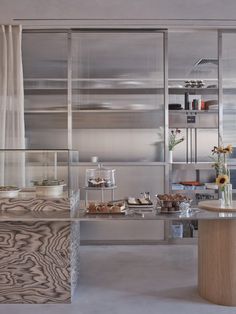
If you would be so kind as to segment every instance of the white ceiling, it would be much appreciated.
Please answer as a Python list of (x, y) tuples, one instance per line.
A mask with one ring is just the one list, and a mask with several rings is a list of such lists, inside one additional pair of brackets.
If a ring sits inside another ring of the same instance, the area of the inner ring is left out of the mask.
[[(74, 25), (81, 23), (104, 23), (101, 21), (94, 21), (94, 19), (124, 19), (128, 20), (133, 19), (143, 19), (147, 21), (138, 21), (144, 24), (150, 22), (159, 24), (163, 23), (172, 24), (184, 24), (177, 19), (194, 19), (195, 21), (188, 21), (188, 24), (207, 24), (236, 25), (236, 1), (234, 0), (148, 0), (19, 0), (0, 0), (0, 20), (1, 24), (6, 23), (12, 23), (14, 19), (17, 24), (21, 19), (22, 24), (38, 25), (47, 25), (54, 24), (61, 25), (72, 22), (66, 19), (76, 19), (73, 22)], [(128, 21), (115, 21), (120, 25)], [(81, 19), (89, 19), (92, 21), (77, 21)], [(195, 19), (201, 19), (202, 21), (198, 21)], [(150, 21), (152, 19), (157, 21)], [(33, 20), (27, 21), (29, 19)]]

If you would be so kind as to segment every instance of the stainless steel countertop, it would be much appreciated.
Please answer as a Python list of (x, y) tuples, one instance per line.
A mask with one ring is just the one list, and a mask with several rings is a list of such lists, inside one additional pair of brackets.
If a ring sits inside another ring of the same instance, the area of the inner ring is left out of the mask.
[(69, 199), (61, 198), (56, 199), (15, 199), (1, 200), (0, 221), (66, 221), (70, 222), (77, 221), (105, 221), (114, 220), (118, 221), (147, 220), (162, 220), (166, 221), (179, 220), (221, 220), (236, 219), (236, 212), (227, 212), (223, 210), (219, 212), (215, 212), (197, 208), (191, 208), (191, 212), (183, 212), (171, 214), (169, 213), (159, 213), (154, 207), (147, 210), (147, 208), (141, 208), (135, 209), (127, 208), (123, 214), (87, 214), (85, 210), (80, 210), (76, 209), (72, 210), (69, 209)]
[(175, 220), (209, 220), (236, 219), (236, 212), (231, 213), (222, 211), (223, 212), (212, 212), (205, 210), (197, 208), (192, 208), (190, 212), (186, 213), (176, 213), (172, 214), (162, 213), (158, 213), (154, 208), (149, 211), (145, 211), (141, 209), (135, 210), (128, 209), (124, 214), (88, 214), (84, 211), (80, 211), (76, 213), (76, 217), (79, 217), (79, 221), (94, 221), (117, 220), (170, 220), (168, 221)]

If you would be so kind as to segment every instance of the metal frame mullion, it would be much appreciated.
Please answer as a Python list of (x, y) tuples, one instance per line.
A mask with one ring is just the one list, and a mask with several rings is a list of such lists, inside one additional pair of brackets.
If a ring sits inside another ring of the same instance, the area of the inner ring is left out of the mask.
[[(165, 142), (164, 151), (164, 158), (165, 162), (164, 171), (164, 190), (165, 194), (170, 192), (172, 172), (172, 166), (169, 162), (169, 144), (168, 146), (169, 140), (169, 110), (168, 105), (169, 101), (168, 86), (168, 31), (166, 30), (164, 31), (163, 32), (163, 50), (164, 72), (164, 144)], [(165, 220), (164, 225), (164, 241), (168, 243), (170, 235), (170, 230), (171, 222)]]
[(163, 53), (164, 59), (163, 57), (164, 65), (164, 137), (165, 145), (164, 149), (165, 167), (165, 174), (164, 183), (165, 193), (168, 193), (170, 189), (170, 171), (171, 169), (169, 163), (169, 151), (168, 146), (169, 126), (169, 122), (168, 101), (168, 51), (168, 33), (167, 31), (163, 31), (163, 49), (164, 55)]
[(223, 140), (223, 84), (222, 82), (223, 76), (222, 53), (222, 32), (220, 29), (218, 32), (218, 102), (219, 106), (218, 115), (218, 144), (220, 144), (220, 141)]
[(67, 143), (68, 149), (72, 149), (72, 48), (71, 31), (69, 31), (68, 34), (68, 53), (67, 70), (68, 82), (67, 89), (68, 87), (67, 96), (67, 125), (67, 132), (68, 130), (67, 137), (68, 138)]

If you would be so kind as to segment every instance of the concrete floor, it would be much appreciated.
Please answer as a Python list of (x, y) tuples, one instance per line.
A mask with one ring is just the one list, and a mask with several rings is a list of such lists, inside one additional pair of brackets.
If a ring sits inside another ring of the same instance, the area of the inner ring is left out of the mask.
[(133, 313), (138, 314), (163, 314), (184, 313), (198, 314), (223, 313), (227, 314), (236, 313), (236, 308), (220, 306), (209, 303), (198, 296), (196, 284), (197, 284), (197, 247), (193, 245), (153, 245), (149, 246), (85, 246), (81, 248), (81, 278), (79, 290), (72, 305), (0, 305), (0, 314), (107, 314), (129, 314)]

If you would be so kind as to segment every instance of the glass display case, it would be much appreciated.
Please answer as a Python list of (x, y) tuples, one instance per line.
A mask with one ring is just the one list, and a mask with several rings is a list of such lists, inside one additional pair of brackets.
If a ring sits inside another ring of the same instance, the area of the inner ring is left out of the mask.
[(73, 196), (79, 192), (78, 175), (78, 152), (69, 150), (35, 150), (13, 149), (6, 149), (4, 150), (0, 150), (0, 197), (35, 197), (53, 197), (68, 198)]
[[(94, 168), (86, 169), (85, 180), (85, 188), (84, 186), (85, 194), (85, 206), (87, 207), (88, 203), (88, 199), (89, 197), (88, 192), (95, 192), (92, 199), (94, 202), (94, 196), (97, 201), (97, 199), (101, 199), (102, 204), (104, 201), (104, 191), (107, 190), (111, 192), (111, 195), (110, 200), (114, 201), (115, 197), (115, 189), (117, 188), (116, 183), (115, 176), (116, 170), (114, 169), (103, 167), (103, 165), (102, 164), (98, 164), (98, 168)], [(99, 193), (95, 193), (99, 191), (101, 192)]]

